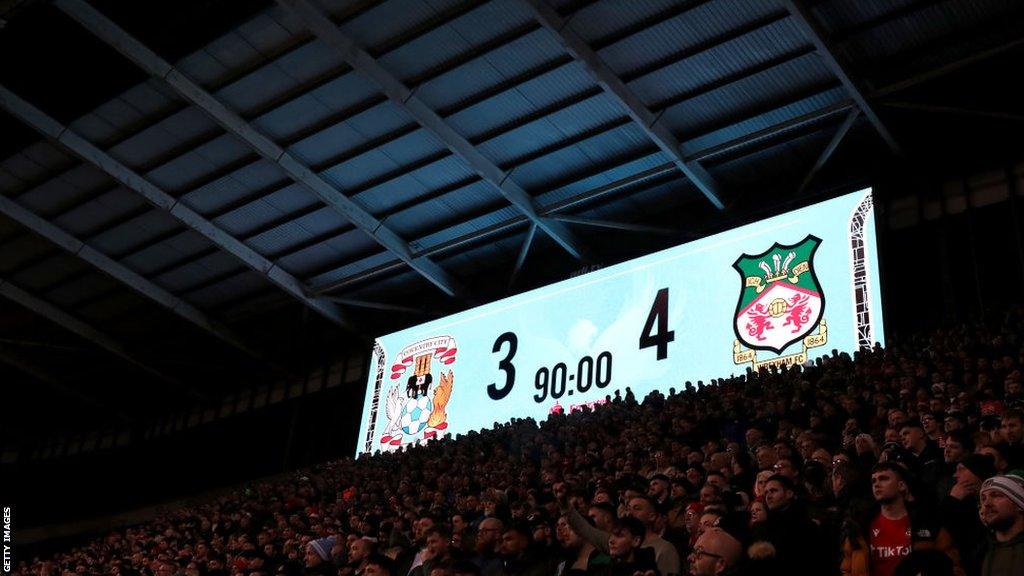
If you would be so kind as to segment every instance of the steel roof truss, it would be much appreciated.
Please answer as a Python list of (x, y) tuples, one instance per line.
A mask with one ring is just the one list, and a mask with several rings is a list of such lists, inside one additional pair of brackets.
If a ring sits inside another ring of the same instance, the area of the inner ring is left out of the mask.
[(518, 278), (520, 273), (524, 266), (526, 259), (535, 237), (537, 225), (532, 222), (525, 236), (512, 271), (510, 275), (506, 290), (510, 292)]
[(536, 203), (530, 194), (510, 178), (511, 173), (503, 170), (485, 156), (465, 138), (454, 130), (410, 89), (353, 40), (345, 35), (329, 18), (307, 0), (277, 0), (280, 5), (300, 18), (317, 37), (337, 51), (352, 68), (369, 79), (393, 102), (408, 112), (417, 122), (440, 140), (454, 154), (463, 160), (470, 168), (574, 257), (581, 260), (586, 256), (586, 248), (567, 227), (558, 222), (543, 219), (538, 216)]
[(667, 127), (658, 122), (660, 116), (651, 111), (629, 87), (623, 82), (588, 44), (567, 26), (567, 21), (552, 7), (541, 0), (522, 0), (528, 5), (535, 17), (591, 75), (604, 91), (621, 105), (636, 125), (666, 154), (682, 173), (687, 176), (718, 210), (724, 209), (720, 185), (712, 175), (697, 162), (687, 160), (680, 143)]
[(818, 53), (828, 67), (841, 82), (851, 98), (856, 102), (861, 111), (893, 152), (898, 155), (902, 155), (902, 151), (898, 143), (889, 130), (880, 118), (866, 96), (866, 92), (859, 86), (855, 79), (845, 66), (836, 58), (835, 52), (826, 38), (825, 30), (801, 0), (781, 0), (805, 35), (815, 46)]
[[(295, 278), (253, 250), (169, 195), (161, 189), (63, 125), (0, 85), (0, 106), (42, 134), (54, 140), (77, 156), (99, 168), (126, 187), (142, 196), (155, 207), (163, 210), (180, 222), (203, 236), (337, 324), (345, 326), (347, 321), (338, 306), (321, 299), (308, 296), (304, 286)], [(173, 311), (257, 357), (224, 327), (219, 325), (196, 309), (110, 258), (68, 234), (58, 227), (25, 210), (12, 200), (4, 198), (4, 212), (16, 217), (25, 225), (53, 241), (64, 249), (82, 258)]]
[(829, 160), (855, 123), (860, 114), (860, 110), (854, 107), (847, 115), (843, 122), (840, 126), (803, 180), (796, 195), (800, 196), (804, 193), (817, 174)]
[[(688, 159), (704, 161), (725, 153), (742, 153), (743, 149), (781, 134), (815, 125), (837, 114), (855, 109), (855, 104), (850, 100), (793, 118), (692, 154)], [(679, 174), (673, 162), (666, 163), (623, 178), (593, 190), (585, 191), (577, 195), (542, 208), (541, 214), (545, 219), (561, 217), (560, 212), (575, 208), (621, 190), (672, 174)], [(437, 255), (466, 244), (471, 244), (505, 232), (528, 221), (524, 216), (515, 216), (507, 220), (423, 250), (425, 255)], [(318, 294), (333, 291), (396, 269), (397, 262), (388, 262), (370, 269), (311, 288)], [(344, 263), (337, 267), (341, 268), (349, 263)]]
[(683, 234), (680, 230), (665, 227), (646, 225), (637, 223), (605, 220), (582, 217), (570, 215), (554, 215), (552, 218), (565, 222), (574, 224), (649, 234), (672, 236), (679, 236)]
[[(275, 164), (294, 181), (307, 188), (317, 197), (366, 233), (433, 284), (449, 295), (456, 295), (461, 289), (457, 281), (429, 258), (415, 258), (408, 244), (386, 226), (293, 156), (167, 62), (151, 51), (126, 31), (82, 0), (56, 0), (55, 5), (88, 30), (148, 73), (164, 81), (182, 97), (201, 109), (226, 130), (239, 138), (260, 155)], [(333, 303), (317, 300), (317, 309), (330, 308), (335, 321), (340, 321), (340, 311)], [(263, 272), (282, 276), (284, 270), (274, 267)], [(295, 285), (290, 287), (305, 296), (301, 286)]]

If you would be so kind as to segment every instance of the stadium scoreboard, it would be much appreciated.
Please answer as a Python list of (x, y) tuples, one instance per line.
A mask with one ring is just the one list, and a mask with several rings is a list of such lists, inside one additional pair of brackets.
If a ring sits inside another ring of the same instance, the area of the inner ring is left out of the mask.
[(686, 382), (708, 381), (766, 367), (805, 364), (835, 349), (849, 353), (884, 341), (872, 196), (867, 189), (737, 228), (377, 338), (372, 353), (357, 454), (391, 450), (446, 435), (484, 429), (515, 418), (532, 417), (542, 421), (551, 412), (570, 411), (604, 402), (606, 397), (629, 387), (639, 399), (653, 390), (681, 389)]

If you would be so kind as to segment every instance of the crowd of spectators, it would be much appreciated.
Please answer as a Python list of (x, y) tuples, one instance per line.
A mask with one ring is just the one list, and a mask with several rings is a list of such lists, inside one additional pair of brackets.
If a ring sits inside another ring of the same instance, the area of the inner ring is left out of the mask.
[(394, 453), (331, 462), (278, 481), (258, 484), (108, 535), (48, 559), (20, 559), (15, 572), (35, 576), (567, 576), (673, 576), (681, 574), (890, 575), (929, 574), (1024, 575), (1024, 393), (1024, 309), (1012, 309), (991, 322), (959, 325), (850, 355), (834, 353), (807, 366), (751, 374), (649, 395), (640, 402), (630, 392), (595, 409), (552, 415), (541, 423), (528, 419)]

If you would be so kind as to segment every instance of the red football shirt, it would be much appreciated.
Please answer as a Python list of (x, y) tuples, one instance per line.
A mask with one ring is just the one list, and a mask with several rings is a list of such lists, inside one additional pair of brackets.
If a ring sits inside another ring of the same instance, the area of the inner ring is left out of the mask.
[(879, 513), (871, 523), (870, 543), (869, 541), (870, 561), (869, 568), (871, 576), (892, 576), (897, 566), (911, 552), (911, 541), (909, 516), (905, 516), (899, 519), (891, 520)]

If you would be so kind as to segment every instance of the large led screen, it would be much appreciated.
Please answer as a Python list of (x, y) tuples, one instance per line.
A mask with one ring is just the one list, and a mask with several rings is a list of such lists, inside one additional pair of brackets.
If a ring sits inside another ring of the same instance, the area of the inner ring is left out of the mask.
[(638, 399), (650, 392), (742, 373), (749, 369), (806, 363), (835, 349), (850, 352), (884, 341), (871, 189), (868, 189), (767, 219), (378, 338), (372, 354), (357, 453), (391, 451), (408, 444), (481, 429), (519, 417), (546, 418), (551, 411), (570, 411), (599, 402), (629, 386)]

